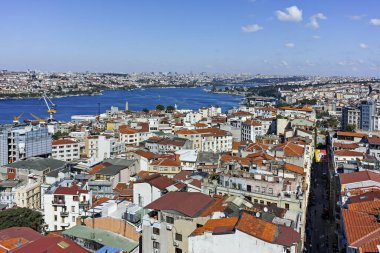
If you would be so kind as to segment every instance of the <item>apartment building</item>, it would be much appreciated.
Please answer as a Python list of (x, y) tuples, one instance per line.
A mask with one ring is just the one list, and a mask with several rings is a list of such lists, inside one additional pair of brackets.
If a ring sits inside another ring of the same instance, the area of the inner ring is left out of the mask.
[(56, 187), (52, 187), (45, 192), (44, 197), (44, 204), (45, 222), (47, 225), (47, 230), (50, 231), (64, 230), (71, 227), (76, 226), (77, 220), (80, 216), (85, 215), (86, 210), (92, 205), (92, 192), (87, 190), (82, 189), (76, 185), (71, 185), (73, 186), (65, 187), (60, 186)]
[(68, 139), (62, 139), (60, 140), (54, 140), (52, 144), (52, 157), (55, 159), (65, 161), (69, 161), (78, 160), (80, 157), (80, 150), (79, 143), (75, 141)]

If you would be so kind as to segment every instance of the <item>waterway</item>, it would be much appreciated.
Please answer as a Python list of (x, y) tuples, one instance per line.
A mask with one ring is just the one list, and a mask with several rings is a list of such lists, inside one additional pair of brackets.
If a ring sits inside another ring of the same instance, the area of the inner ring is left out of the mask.
[[(204, 106), (217, 105), (221, 107), (223, 112), (238, 105), (243, 97), (227, 94), (216, 94), (205, 91), (203, 87), (197, 87), (195, 88), (154, 88), (130, 90), (108, 90), (103, 92), (102, 95), (91, 96), (89, 95), (54, 98), (52, 100), (56, 105), (57, 112), (54, 117), (58, 120), (65, 121), (69, 121), (72, 115), (85, 114), (95, 115), (98, 111), (98, 104), (99, 102), (100, 112), (104, 112), (112, 106), (116, 106), (124, 110), (126, 100), (129, 105), (129, 110), (136, 111), (146, 108), (153, 109), (159, 104), (166, 105), (177, 105), (177, 109), (197, 109)], [(13, 116), (24, 114), (20, 120), (29, 119), (33, 119), (30, 113), (46, 119), (48, 115), (46, 106), (43, 99), (6, 99), (0, 101), (0, 123), (12, 123)]]

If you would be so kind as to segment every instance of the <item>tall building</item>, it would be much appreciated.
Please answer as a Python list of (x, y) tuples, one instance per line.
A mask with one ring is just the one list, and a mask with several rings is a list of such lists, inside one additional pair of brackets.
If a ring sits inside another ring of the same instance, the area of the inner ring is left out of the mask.
[(369, 131), (373, 131), (374, 125), (374, 117), (376, 113), (376, 105), (374, 101), (370, 100), (365, 100), (367, 101), (362, 101), (360, 107), (360, 129), (362, 130)]
[(360, 113), (361, 111), (359, 109), (351, 107), (345, 107), (343, 108), (342, 109), (342, 121), (341, 119), (342, 129), (344, 130), (346, 129), (348, 125), (354, 125), (356, 129), (360, 129)]
[(50, 155), (52, 151), (52, 139), (47, 127), (38, 125), (37, 126), (27, 125), (19, 125), (21, 126), (16, 126), (6, 127), (0, 128), (0, 166), (4, 165), (28, 158), (33, 157), (39, 156), (46, 157)]

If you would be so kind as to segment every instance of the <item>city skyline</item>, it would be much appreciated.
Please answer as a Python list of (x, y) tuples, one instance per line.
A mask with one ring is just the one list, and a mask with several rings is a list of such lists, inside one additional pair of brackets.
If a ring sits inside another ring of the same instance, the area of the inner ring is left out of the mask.
[(291, 75), (328, 75), (377, 76), (380, 69), (380, 43), (375, 40), (380, 34), (380, 14), (376, 11), (380, 6), (377, 1), (366, 1), (365, 5), (355, 1), (293, 1), (243, 0), (239, 1), (195, 1), (188, 2), (170, 1), (113, 1), (112, 3), (99, 1), (72, 1), (58, 2), (42, 1), (31, 3), (27, 1), (15, 1), (3, 3), (4, 13), (0, 18), (0, 30), (4, 36), (0, 42), (0, 68), (12, 70), (33, 70), (65, 72), (70, 71), (77, 72), (159, 72), (213, 72)]

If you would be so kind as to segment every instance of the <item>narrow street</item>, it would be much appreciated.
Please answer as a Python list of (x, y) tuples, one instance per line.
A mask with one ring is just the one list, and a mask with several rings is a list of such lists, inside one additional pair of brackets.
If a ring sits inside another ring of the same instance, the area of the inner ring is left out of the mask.
[(306, 232), (306, 240), (304, 252), (334, 252), (332, 243), (334, 240), (334, 224), (332, 224), (329, 218), (330, 211), (329, 202), (328, 165), (325, 161), (320, 163), (314, 163), (312, 169), (311, 178), (310, 193), (307, 217)]

